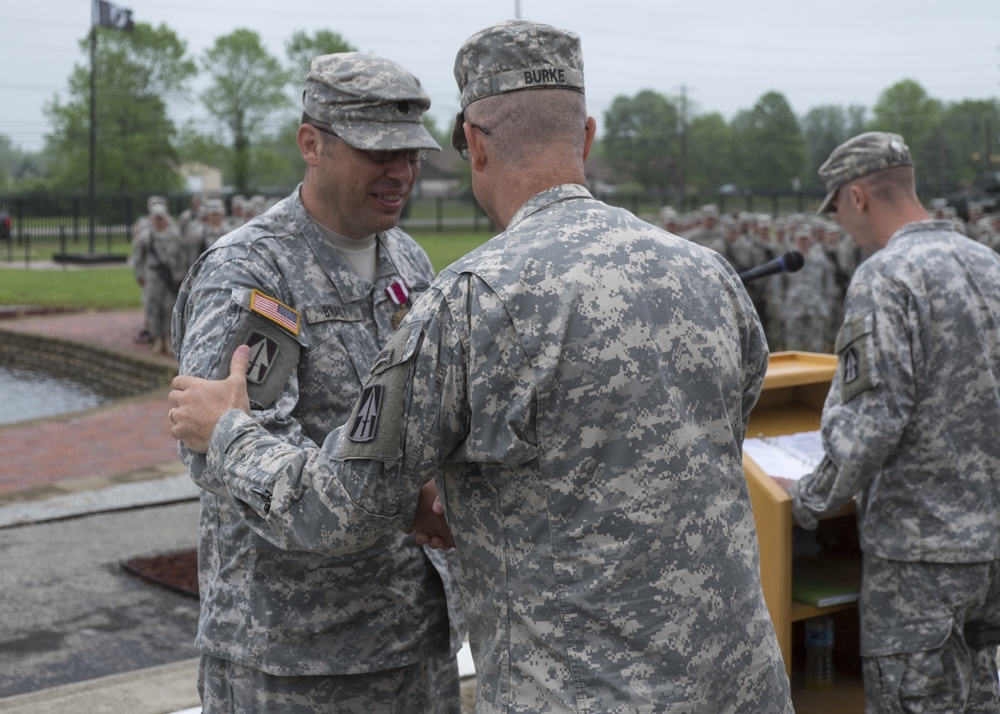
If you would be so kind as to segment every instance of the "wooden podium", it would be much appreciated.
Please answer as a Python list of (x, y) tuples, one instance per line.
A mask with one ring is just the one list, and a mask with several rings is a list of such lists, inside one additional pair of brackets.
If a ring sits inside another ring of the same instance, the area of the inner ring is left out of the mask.
[[(864, 712), (864, 703), (857, 657), (857, 623), (855, 603), (819, 608), (792, 601), (793, 543), (793, 522), (790, 499), (785, 490), (752, 459), (744, 453), (743, 463), (754, 514), (760, 549), (763, 592), (776, 632), (786, 669), (792, 682), (797, 714), (809, 712)], [(819, 430), (822, 408), (837, 367), (837, 358), (833, 355), (798, 352), (779, 352), (771, 355), (760, 399), (751, 415), (746, 437), (767, 437)], [(838, 617), (836, 636), (838, 649), (854, 662), (846, 667), (848, 675), (838, 671), (834, 688), (826, 690), (803, 690), (800, 672), (793, 672), (797, 663), (801, 663), (801, 625), (796, 631), (795, 624), (821, 614), (850, 610), (844, 614), (850, 619), (845, 628)], [(824, 516), (823, 520), (843, 533), (856, 533), (853, 502), (836, 513)], [(856, 552), (846, 557), (860, 558), (860, 552)]]

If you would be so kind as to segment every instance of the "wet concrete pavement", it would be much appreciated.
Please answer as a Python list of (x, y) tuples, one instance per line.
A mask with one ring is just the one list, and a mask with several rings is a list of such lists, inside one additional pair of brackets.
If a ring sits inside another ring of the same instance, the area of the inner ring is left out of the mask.
[[(193, 646), (198, 614), (197, 600), (137, 578), (120, 567), (128, 560), (193, 548), (197, 546), (197, 493), (176, 454), (176, 443), (170, 434), (165, 387), (80, 413), (0, 427), (0, 591), (0, 710), (6, 714), (53, 714), (72, 711), (93, 714), (197, 714), (200, 710), (196, 687), (197, 654)], [(149, 345), (135, 342), (143, 320), (140, 309), (12, 316), (0, 309), (0, 341), (6, 331), (21, 331), (86, 345), (100, 345), (137, 358), (176, 368), (174, 359), (150, 354)], [(463, 711), (472, 711), (475, 686), (471, 675), (463, 684)], [(460, 672), (473, 674), (468, 646), (459, 656)]]
[[(197, 545), (197, 495), (176, 454), (176, 443), (170, 435), (165, 387), (76, 414), (0, 427), (0, 549), (4, 566), (0, 571), (0, 712), (110, 711), (149, 714), (176, 711), (198, 705), (194, 676), (198, 600), (137, 578), (121, 567), (129, 559), (192, 549)], [(32, 315), (0, 319), (0, 341), (6, 331), (23, 331), (86, 345), (99, 344), (142, 359), (173, 365), (173, 359), (150, 355), (148, 346), (135, 341), (142, 324), (141, 310), (121, 310)]]

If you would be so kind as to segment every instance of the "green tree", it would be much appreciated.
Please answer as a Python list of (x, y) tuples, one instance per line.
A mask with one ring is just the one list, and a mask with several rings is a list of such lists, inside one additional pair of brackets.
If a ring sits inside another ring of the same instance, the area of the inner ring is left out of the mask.
[(280, 194), (289, 192), (302, 180), (305, 166), (298, 146), (297, 135), (301, 117), (296, 113), (285, 121), (275, 136), (262, 138), (252, 151), (251, 170), (260, 191)]
[(272, 138), (281, 125), (273, 123), (282, 111), (287, 111), (291, 103), (284, 90), (289, 81), (289, 72), (281, 67), (280, 63), (265, 50), (257, 33), (247, 29), (238, 29), (230, 34), (219, 38), (201, 57), (201, 66), (210, 78), (210, 86), (200, 95), (207, 112), (221, 124), (224, 140), (231, 148), (229, 164), (232, 185), (241, 193), (252, 193), (254, 188), (251, 184), (251, 149), (254, 143), (265, 138)]
[(24, 150), (15, 144), (8, 136), (0, 135), (0, 189), (29, 190), (36, 188), (44, 188), (43, 181), (48, 159), (44, 151), (40, 152), (32, 152)]
[(680, 146), (680, 116), (677, 106), (665, 96), (651, 90), (643, 90), (633, 98), (622, 96), (616, 97), (605, 114), (605, 126), (603, 138), (603, 155), (617, 175), (627, 181), (636, 181), (648, 190), (678, 190)]
[(215, 167), (224, 166), (229, 160), (231, 151), (228, 145), (216, 134), (203, 132), (203, 122), (191, 118), (180, 128), (176, 142), (178, 152), (183, 162), (196, 162)]
[[(177, 130), (167, 114), (167, 99), (184, 95), (196, 69), (194, 62), (186, 57), (186, 44), (163, 24), (156, 28), (139, 22), (132, 32), (97, 28), (97, 48), (94, 60), (96, 112), (95, 182), (98, 189), (159, 191), (179, 185), (177, 154), (172, 142)], [(75, 66), (69, 79), (70, 97), (65, 103), (56, 98), (44, 108), (54, 128), (46, 151), (51, 157), (52, 184), (59, 188), (84, 190), (89, 182), (90, 85), (90, 40), (86, 38), (79, 43), (88, 60)]]
[(452, 125), (448, 126), (443, 130), (438, 127), (435, 119), (430, 114), (425, 113), (422, 118), (422, 122), (424, 126), (434, 139), (442, 148), (442, 150), (446, 151), (450, 150), (451, 144), (451, 137)]
[(963, 183), (970, 182), (983, 173), (1000, 170), (1000, 100), (967, 100), (946, 105), (942, 113), (939, 126), (941, 133), (940, 143), (942, 152), (946, 152), (941, 159), (943, 193), (954, 191)]
[(358, 51), (351, 44), (338, 33), (328, 30), (318, 30), (311, 36), (301, 30), (295, 32), (285, 44), (286, 51), (290, 64), (290, 77), (294, 91), (301, 92), (311, 67), (314, 58), (328, 54)]
[(0, 188), (8, 188), (13, 181), (13, 177), (16, 165), (20, 162), (20, 152), (14, 146), (10, 138), (4, 135), (0, 135)]
[(735, 117), (732, 125), (734, 137), (734, 160), (742, 186), (757, 191), (786, 191), (792, 188), (796, 181), (801, 181), (806, 161), (805, 144), (798, 121), (786, 99), (782, 94), (772, 91), (763, 95), (751, 110), (744, 110)]
[(921, 167), (918, 178), (925, 185), (939, 185), (942, 173), (947, 171), (947, 161), (941, 141), (942, 136), (937, 130), (941, 119), (942, 103), (930, 97), (918, 82), (911, 80), (903, 80), (882, 91), (872, 111), (873, 117), (868, 130), (893, 132), (902, 135), (909, 148), (915, 164)]
[(814, 107), (802, 118), (802, 130), (806, 148), (807, 162), (803, 185), (818, 189), (823, 187), (818, 175), (818, 169), (826, 160), (835, 148), (850, 138), (864, 132), (864, 119), (866, 111), (864, 107), (859, 105), (844, 106), (831, 104)]
[(721, 114), (715, 112), (694, 117), (687, 126), (687, 192), (702, 196), (714, 194), (721, 185), (733, 181), (735, 176), (731, 161), (733, 138), (732, 130)]

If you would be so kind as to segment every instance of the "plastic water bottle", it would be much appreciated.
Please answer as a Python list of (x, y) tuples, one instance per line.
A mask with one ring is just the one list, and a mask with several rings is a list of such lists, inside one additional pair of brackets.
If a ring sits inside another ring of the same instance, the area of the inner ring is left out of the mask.
[(834, 627), (833, 618), (829, 615), (823, 615), (805, 620), (806, 671), (805, 676), (806, 687), (812, 689), (823, 689), (832, 687), (834, 679), (833, 666)]

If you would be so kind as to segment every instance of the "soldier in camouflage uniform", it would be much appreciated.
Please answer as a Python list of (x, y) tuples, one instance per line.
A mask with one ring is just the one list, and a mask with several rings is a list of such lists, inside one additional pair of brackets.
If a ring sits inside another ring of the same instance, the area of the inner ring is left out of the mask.
[(204, 210), (205, 198), (201, 193), (196, 193), (191, 195), (191, 202), (190, 206), (182, 211), (178, 217), (177, 222), (181, 231), (182, 235), (187, 235), (192, 225), (199, 222), (204, 215)]
[(1000, 252), (1000, 236), (994, 230), (991, 223), (984, 214), (982, 203), (971, 202), (968, 207), (967, 235), (971, 238), (987, 246), (996, 251)]
[(793, 233), (794, 246), (804, 257), (803, 267), (795, 272), (781, 274), (784, 287), (784, 299), (782, 307), (784, 326), (784, 344), (786, 349), (821, 353), (829, 351), (826, 347), (826, 338), (836, 294), (833, 268), (820, 246), (813, 241), (811, 230), (808, 226), (799, 226)]
[(231, 210), (226, 222), (230, 230), (234, 230), (243, 225), (246, 221), (245, 215), (247, 202), (246, 197), (240, 194), (234, 194), (230, 200)]
[(815, 528), (817, 516), (834, 510), (857, 494), (857, 519), (865, 566), (861, 598), (861, 648), (868, 712), (1000, 712), (995, 656), (997, 639), (988, 628), (1000, 626), (1000, 440), (995, 433), (1000, 416), (1000, 256), (953, 231), (950, 221), (932, 220), (915, 195), (912, 161), (901, 136), (876, 131), (855, 137), (836, 149), (819, 171), (828, 191), (820, 211), (831, 210), (869, 258), (858, 267), (847, 293), (845, 320), (837, 339), (839, 367), (823, 410), (822, 431), (826, 456), (816, 471), (789, 487), (796, 521), (807, 528)]
[(133, 248), (136, 278), (142, 288), (145, 326), (151, 342), (151, 352), (161, 354), (171, 354), (171, 317), (180, 284), (190, 264), (190, 254), (177, 225), (170, 216), (165, 203), (152, 202), (147, 220), (136, 229)]
[(791, 712), (788, 684), (761, 589), (757, 540), (741, 462), (741, 443), (766, 370), (768, 355), (761, 326), (736, 274), (722, 257), (595, 200), (586, 189), (583, 165), (597, 126), (586, 113), (579, 39), (574, 33), (523, 21), (507, 21), (476, 34), (461, 47), (454, 67), (464, 107), (455, 124), (452, 143), (470, 159), (476, 199), (505, 232), (443, 271), (378, 358), (351, 419), (328, 439), (321, 452), (289, 450), (241, 410), (231, 410), (211, 429), (226, 406), (243, 404), (241, 348), (229, 381), (174, 380), (175, 435), (202, 449), (246, 508), (247, 521), (270, 527), (281, 542), (349, 552), (397, 526), (426, 530), (416, 499), (435, 478), (458, 546), (476, 670), (479, 712)]
[[(254, 349), (247, 375), (256, 422), (274, 438), (295, 446), (315, 446), (349, 416), (368, 366), (391, 337), (403, 312), (429, 285), (434, 273), (426, 255), (410, 237), (394, 226), (419, 174), (424, 151), (440, 149), (420, 121), (430, 102), (416, 79), (396, 63), (368, 55), (349, 53), (317, 57), (307, 78), (298, 144), (307, 166), (304, 182), (286, 199), (208, 248), (183, 285), (174, 318), (181, 373), (211, 377), (228, 370), (230, 354), (244, 342)], [(250, 531), (222, 481), (222, 470), (183, 448), (181, 454), (201, 492), (199, 583), (202, 607), (196, 644), (202, 654), (199, 685), (205, 712), (401, 712), (456, 713), (460, 708), (456, 655), (465, 634), (460, 608), (448, 616), (446, 554), (426, 551), (399, 531), (388, 531), (354, 554), (283, 551)]]
[[(762, 253), (756, 247), (747, 234), (741, 232), (741, 224), (739, 219), (727, 216), (720, 221), (725, 237), (713, 241), (708, 247), (722, 255), (738, 274), (748, 270), (758, 264), (764, 262)], [(760, 280), (751, 282), (745, 285), (755, 309), (761, 321), (762, 325), (766, 323), (767, 311), (765, 301), (766, 281)]]
[(685, 233), (683, 237), (692, 242), (708, 248), (718, 241), (725, 240), (726, 234), (723, 228), (719, 224), (719, 215), (717, 207), (713, 204), (709, 204), (702, 207), (700, 211), (700, 224), (694, 228)]
[(199, 219), (189, 224), (185, 238), (192, 256), (192, 263), (209, 247), (231, 230), (228, 226), (224, 203), (222, 199), (215, 198), (206, 200), (202, 203), (201, 210), (203, 214)]

